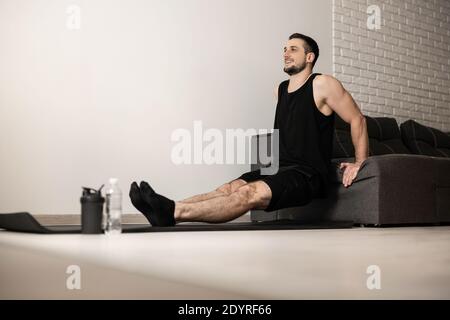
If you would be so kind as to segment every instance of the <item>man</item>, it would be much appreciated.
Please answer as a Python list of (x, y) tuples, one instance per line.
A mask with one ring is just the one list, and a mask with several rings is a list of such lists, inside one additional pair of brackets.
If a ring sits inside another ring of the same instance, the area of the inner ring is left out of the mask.
[(335, 78), (331, 76), (311, 73), (319, 55), (319, 49), (317, 44), (311, 37), (296, 33), (290, 36), (284, 49), (284, 71), (291, 77), (279, 85), (276, 91), (278, 101), (276, 111), (274, 128), (279, 130), (279, 171), (273, 175), (262, 175), (259, 170), (247, 173), (209, 193), (194, 196), (181, 201), (175, 202), (157, 193), (144, 181), (138, 186), (136, 182), (132, 183), (129, 195), (134, 206), (145, 215), (153, 226), (171, 226), (178, 222), (193, 221), (216, 223), (231, 221), (252, 209), (262, 209), (268, 211), (307, 204), (312, 199), (326, 196), (327, 172), (331, 157), (335, 113), (351, 125), (351, 135), (355, 150), (355, 163), (341, 163), (340, 168), (344, 170), (342, 183), (346, 187), (350, 186), (355, 178), (362, 163), (368, 157), (368, 139), (365, 119), (352, 97)]

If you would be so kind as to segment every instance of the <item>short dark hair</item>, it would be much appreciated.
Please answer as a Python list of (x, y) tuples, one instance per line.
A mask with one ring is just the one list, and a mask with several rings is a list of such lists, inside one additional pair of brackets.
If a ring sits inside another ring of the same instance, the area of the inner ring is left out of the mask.
[(305, 44), (304, 45), (305, 52), (306, 54), (311, 52), (314, 53), (315, 58), (314, 59), (312, 63), (313, 68), (319, 56), (319, 49), (318, 45), (316, 41), (310, 37), (303, 34), (297, 33), (293, 33), (289, 38), (289, 40), (294, 39), (299, 39), (304, 40)]

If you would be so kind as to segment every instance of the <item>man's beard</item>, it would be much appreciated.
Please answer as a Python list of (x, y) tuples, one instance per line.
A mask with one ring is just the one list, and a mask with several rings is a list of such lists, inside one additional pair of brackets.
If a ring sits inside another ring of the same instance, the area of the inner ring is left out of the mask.
[(291, 76), (299, 73), (305, 69), (306, 67), (306, 62), (301, 63), (303, 64), (291, 66), (289, 67), (285, 67), (284, 70), (287, 74)]

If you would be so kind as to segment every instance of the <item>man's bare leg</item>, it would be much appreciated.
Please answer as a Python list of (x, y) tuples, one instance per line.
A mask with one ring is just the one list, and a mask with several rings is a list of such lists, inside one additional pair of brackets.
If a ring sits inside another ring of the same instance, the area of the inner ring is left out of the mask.
[(270, 201), (272, 194), (268, 185), (262, 181), (247, 183), (242, 185), (233, 191), (223, 195), (214, 197), (207, 200), (192, 203), (178, 202), (175, 203), (175, 222), (198, 221), (213, 223), (218, 223), (230, 221), (242, 215), (251, 209), (263, 209), (267, 207)]
[(208, 200), (217, 197), (227, 195), (233, 192), (243, 185), (247, 184), (247, 182), (241, 179), (236, 179), (219, 187), (215, 190), (208, 193), (207, 193), (196, 195), (180, 201), (178, 202), (185, 203), (193, 203)]

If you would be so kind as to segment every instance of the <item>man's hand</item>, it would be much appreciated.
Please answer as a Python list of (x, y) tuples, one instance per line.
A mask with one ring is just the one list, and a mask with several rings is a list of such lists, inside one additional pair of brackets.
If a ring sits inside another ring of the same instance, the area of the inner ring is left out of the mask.
[(345, 187), (347, 187), (351, 185), (353, 181), (356, 177), (361, 165), (360, 163), (350, 163), (344, 162), (340, 164), (340, 170), (344, 170), (342, 182)]

